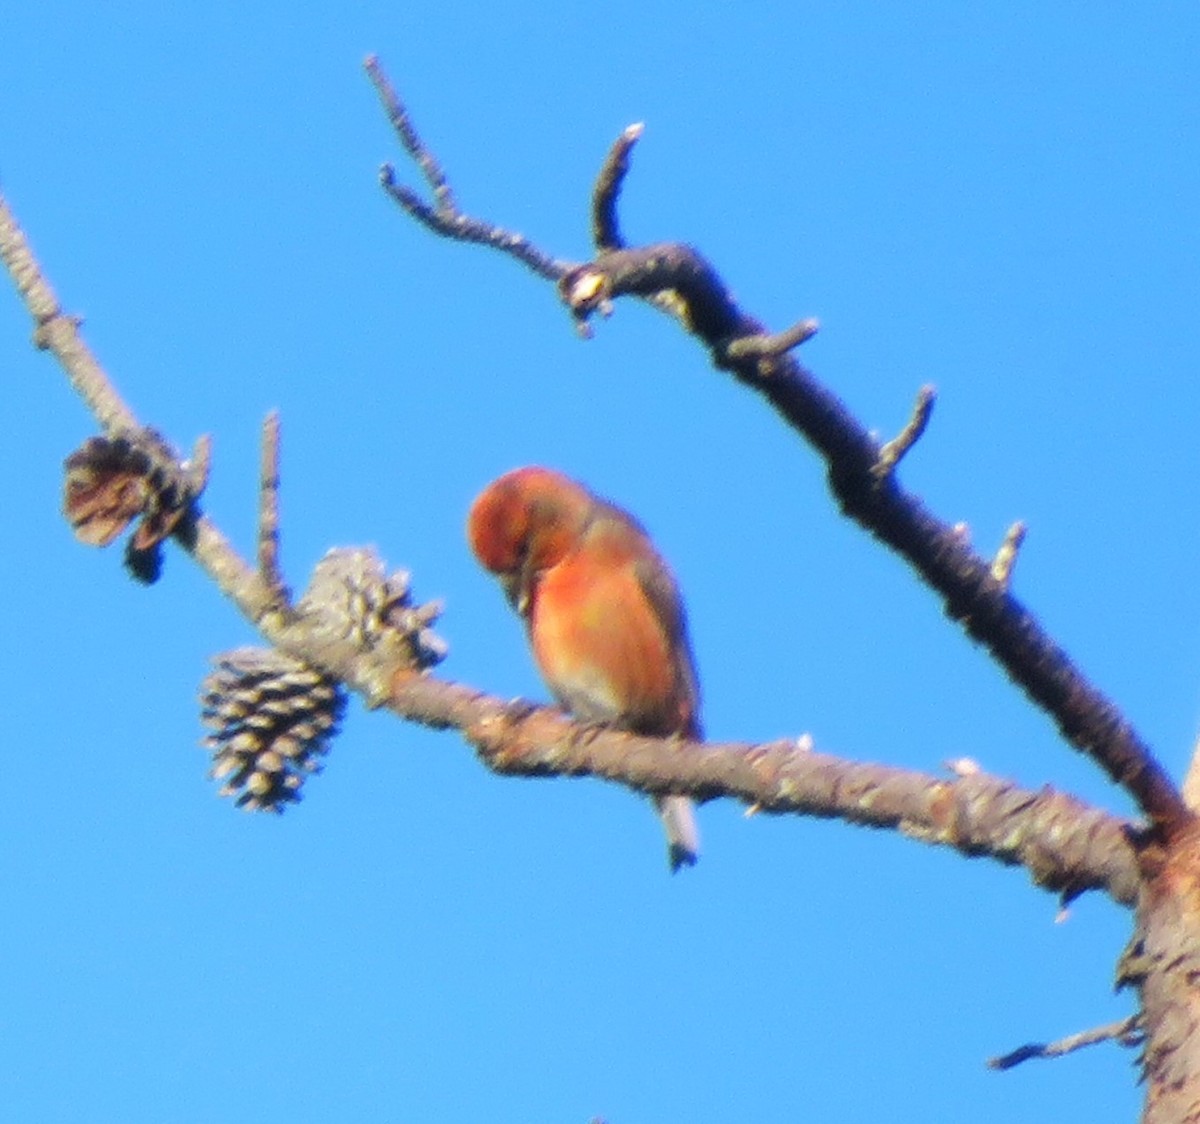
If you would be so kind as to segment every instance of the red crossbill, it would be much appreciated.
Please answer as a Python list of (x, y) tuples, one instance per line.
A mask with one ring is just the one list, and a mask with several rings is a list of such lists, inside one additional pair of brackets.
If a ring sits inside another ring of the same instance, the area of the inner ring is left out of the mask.
[[(578, 719), (646, 735), (700, 738), (699, 696), (683, 606), (673, 575), (637, 519), (562, 474), (536, 466), (511, 471), (488, 486), (474, 501), (466, 525), (471, 548), (482, 565), (499, 578), (514, 609), (524, 619), (538, 668), (557, 701)], [(670, 794), (655, 800), (667, 834), (671, 870), (696, 863), (699, 841), (691, 800)]]

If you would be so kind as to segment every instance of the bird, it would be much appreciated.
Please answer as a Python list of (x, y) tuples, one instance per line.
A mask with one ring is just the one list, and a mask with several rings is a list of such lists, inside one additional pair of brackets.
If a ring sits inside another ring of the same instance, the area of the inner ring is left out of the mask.
[[(649, 736), (702, 739), (697, 678), (682, 598), (670, 568), (637, 518), (568, 476), (543, 466), (513, 469), (488, 485), (474, 500), (467, 519), (467, 537), (473, 553), (484, 568), (498, 578), (512, 607), (524, 621), (537, 668), (556, 701), (577, 720)], [(669, 794), (654, 799), (666, 833), (670, 871), (695, 864), (699, 856), (699, 835), (691, 799)]]

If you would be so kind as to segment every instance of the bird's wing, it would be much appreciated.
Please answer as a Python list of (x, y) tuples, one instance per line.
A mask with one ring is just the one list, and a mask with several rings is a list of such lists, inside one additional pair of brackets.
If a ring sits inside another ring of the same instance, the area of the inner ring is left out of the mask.
[(700, 701), (698, 683), (688, 631), (685, 609), (676, 583), (666, 563), (660, 557), (653, 560), (639, 559), (634, 562), (634, 573), (667, 638), (674, 657), (676, 677), (679, 686), (681, 707), (686, 723), (675, 732), (698, 738), (702, 736), (699, 714)]

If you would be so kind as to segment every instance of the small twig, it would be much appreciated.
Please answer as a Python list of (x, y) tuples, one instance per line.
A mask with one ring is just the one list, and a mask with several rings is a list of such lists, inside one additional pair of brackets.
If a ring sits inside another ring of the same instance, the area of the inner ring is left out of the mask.
[(514, 257), (536, 274), (550, 281), (557, 281), (572, 267), (572, 263), (557, 260), (544, 253), (522, 235), (458, 212), (430, 207), (409, 188), (396, 182), (394, 167), (384, 163), (379, 172), (380, 182), (386, 192), (412, 217), (435, 233), (459, 241), (484, 245)]
[(439, 211), (457, 214), (457, 205), (452, 190), (436, 157), (425, 145), (417, 132), (406, 107), (380, 67), (377, 56), (369, 55), (364, 62), (364, 67), (379, 96), (389, 120), (404, 148), (418, 166), (431, 189)]
[(485, 245), (514, 257), (543, 278), (557, 282), (573, 264), (556, 260), (543, 252), (522, 235), (471, 217), (460, 211), (453, 192), (436, 156), (423, 142), (413, 126), (406, 107), (382, 70), (376, 56), (367, 56), (364, 66), (403, 148), (419, 167), (433, 194), (435, 204), (431, 207), (415, 191), (397, 182), (395, 168), (386, 162), (379, 170), (380, 183), (391, 198), (411, 216), (432, 231), (455, 240)]
[(1021, 520), (1012, 524), (995, 556), (990, 571), (991, 575), (1004, 589), (1008, 588), (1018, 553), (1027, 533), (1027, 527)]
[(212, 440), (210, 435), (204, 434), (197, 438), (194, 444), (191, 457), (185, 461), (180, 466), (188, 476), (193, 494), (198, 496), (205, 490), (209, 476), (211, 460)]
[(1050, 1043), (1025, 1045), (1007, 1054), (989, 1059), (987, 1064), (990, 1069), (1006, 1070), (1033, 1058), (1052, 1058), (1062, 1056), (1087, 1046), (1116, 1039), (1122, 1046), (1131, 1047), (1139, 1044), (1143, 1038), (1140, 1014), (1135, 1014), (1123, 1020), (1065, 1037)]
[(808, 340), (819, 331), (819, 321), (808, 317), (782, 332), (772, 334), (758, 333), (737, 337), (714, 351), (714, 358), (718, 366), (729, 368), (744, 364), (748, 360), (757, 361), (757, 373), (763, 377), (769, 377), (777, 367), (772, 361)]
[(891, 474), (905, 455), (924, 433), (931, 415), (936, 399), (936, 389), (931, 385), (926, 384), (920, 388), (909, 420), (902, 431), (893, 439), (882, 446), (878, 458), (871, 471), (876, 478), (881, 481)]
[(592, 238), (599, 252), (623, 248), (626, 244), (620, 232), (617, 211), (617, 203), (621, 188), (629, 169), (632, 150), (645, 129), (643, 123), (636, 123), (627, 127), (611, 148), (598, 176), (593, 192), (592, 209)]
[(281, 607), (289, 603), (290, 595), (282, 575), (279, 558), (280, 533), (279, 498), (280, 475), (279, 470), (279, 413), (272, 410), (266, 417), (263, 424), (260, 476), (257, 560), (260, 579), (275, 593)]

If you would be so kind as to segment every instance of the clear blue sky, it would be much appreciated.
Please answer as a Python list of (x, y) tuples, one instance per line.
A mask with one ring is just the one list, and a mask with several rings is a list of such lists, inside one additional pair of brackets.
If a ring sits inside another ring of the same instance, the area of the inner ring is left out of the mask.
[[(1128, 805), (1033, 712), (903, 567), (833, 512), (814, 456), (661, 316), (630, 302), (581, 343), (546, 285), (486, 251), (436, 241), (397, 212), (375, 186), (377, 164), (399, 156), (359, 62), (378, 51), (471, 210), (523, 230), (559, 256), (585, 257), (589, 185), (608, 144), (629, 122), (647, 122), (622, 209), (631, 240), (690, 239), (718, 263), (743, 303), (777, 328), (812, 314), (824, 325), (805, 358), (869, 425), (891, 434), (924, 381), (941, 391), (931, 430), (904, 466), (904, 479), (990, 551), (1016, 517), (1030, 524), (1015, 587), (1179, 775), (1200, 719), (1198, 173), (1200, 14), (1194, 5), (1090, 4), (662, 4), (84, 4), (44, 0), (5, 12), (0, 180), (67, 304), (139, 415), (184, 445), (208, 431), (216, 450), (206, 509), (245, 551), (252, 547), (257, 428), (270, 407), (283, 411), (285, 558), (294, 585), (331, 544), (371, 543), (447, 605), (448, 675), (508, 695), (545, 698), (516, 621), (466, 551), (461, 524), (472, 495), (506, 468), (539, 461), (573, 473), (640, 514), (676, 567), (690, 610), (710, 735), (723, 739), (812, 733), (820, 749), (934, 771), (961, 754), (1030, 786), (1056, 784), (1122, 813)], [(12, 423), (0, 448), (5, 514), (5, 808), (0, 820), (0, 1117), (20, 1122), (401, 1121), (652, 1124), (675, 1122), (1134, 1120), (1139, 1100), (1130, 1055), (1111, 1047), (997, 1076), (982, 1067), (989, 1054), (1114, 1019), (1131, 1009), (1109, 984), (1129, 918), (1101, 898), (1079, 901), (1067, 922), (1022, 873), (837, 824), (743, 817), (732, 804), (704, 807), (701, 866), (670, 879), (653, 815), (635, 796), (592, 782), (498, 780), (458, 741), (353, 708), (325, 772), (283, 819), (238, 814), (206, 780), (195, 696), (210, 654), (252, 640), (250, 630), (177, 552), (152, 591), (126, 581), (117, 555), (76, 546), (58, 513), (62, 458), (94, 430), (10, 295), (0, 295), (0, 362)]]

